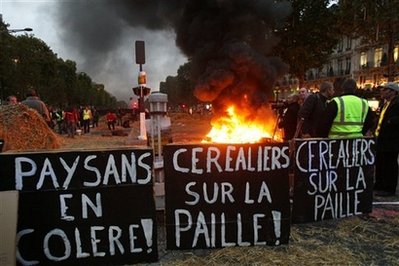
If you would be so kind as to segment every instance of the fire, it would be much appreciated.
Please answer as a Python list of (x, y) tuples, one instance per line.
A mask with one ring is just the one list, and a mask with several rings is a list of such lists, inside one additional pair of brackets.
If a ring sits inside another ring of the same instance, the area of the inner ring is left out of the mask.
[(211, 122), (212, 127), (210, 131), (206, 136), (206, 139), (202, 142), (229, 143), (255, 143), (260, 142), (264, 139), (278, 139), (278, 136), (274, 136), (272, 129), (274, 125), (273, 121), (267, 121), (266, 119), (258, 120), (255, 119), (250, 121), (249, 122), (245, 115), (237, 113), (234, 106), (229, 106), (226, 111), (226, 116), (220, 117), (215, 120)]

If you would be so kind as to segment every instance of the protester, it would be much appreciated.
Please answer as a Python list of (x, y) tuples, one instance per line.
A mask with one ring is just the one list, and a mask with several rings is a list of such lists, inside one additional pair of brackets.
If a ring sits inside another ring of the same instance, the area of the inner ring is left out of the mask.
[(92, 111), (93, 121), (93, 128), (96, 127), (98, 127), (98, 124), (100, 116), (99, 112), (96, 110), (97, 109), (93, 107)]
[(13, 105), (18, 104), (18, 101), (16, 96), (12, 95), (11, 95), (7, 97), (6, 102), (7, 105)]
[(50, 105), (48, 105), (47, 108), (49, 112), (50, 121), (47, 123), (51, 129), (55, 130), (56, 120), (55, 111), (54, 111), (52, 106)]
[(278, 124), (279, 128), (283, 128), (284, 132), (284, 138), (282, 138), (286, 141), (291, 140), (294, 136), (296, 131), (297, 123), (297, 117), (300, 106), (298, 102), (299, 100), (299, 95), (294, 93), (295, 94), (290, 94), (287, 98), (286, 107), (283, 113), (281, 120)]
[(116, 111), (117, 123), (118, 126), (122, 126), (122, 118), (123, 114), (121, 109), (119, 107)]
[(334, 88), (332, 82), (324, 82), (321, 83), (319, 92), (308, 96), (298, 112), (299, 121), (303, 121), (301, 128), (301, 138), (318, 137), (320, 136), (317, 133), (317, 126), (322, 118), (323, 119), (322, 115), (325, 110), (327, 105), (327, 101), (333, 97), (334, 93)]
[(106, 118), (109, 131), (110, 130), (115, 130), (115, 125), (117, 118), (117, 117), (114, 112), (108, 111), (106, 115)]
[(377, 137), (376, 168), (376, 178), (374, 187), (375, 195), (384, 197), (387, 196), (391, 196), (395, 195), (398, 179), (398, 166), (399, 144), (399, 87), (397, 83), (389, 82), (380, 87), (381, 98), (384, 102), (378, 121), (377, 127), (375, 131), (375, 136)]
[(39, 99), (39, 98), (36, 91), (34, 89), (30, 89), (27, 94), (27, 98), (23, 101), (21, 103), (31, 108), (36, 110), (44, 119), (47, 122), (45, 123), (50, 123), (51, 120), (48, 109), (47, 108), (45, 103)]
[(90, 125), (92, 118), (92, 114), (91, 110), (89, 106), (86, 106), (84, 110), (82, 111), (83, 127), (83, 133), (90, 133)]
[(312, 94), (310, 93), (309, 93), (308, 89), (304, 87), (300, 88), (298, 92), (299, 96), (298, 104), (299, 103), (301, 105), (303, 104), (308, 96)]
[(58, 132), (60, 135), (63, 134), (65, 128), (64, 124), (65, 112), (60, 108), (58, 108), (53, 114), (54, 117), (57, 125), (58, 131)]
[(78, 115), (76, 110), (72, 107), (68, 107), (65, 112), (65, 120), (68, 137), (74, 138), (78, 121)]
[(374, 124), (374, 119), (373, 114), (368, 104), (367, 100), (361, 98), (354, 95), (357, 88), (355, 79), (348, 79), (342, 84), (343, 95), (333, 98), (328, 104), (324, 113), (325, 114), (318, 114), (321, 118), (319, 121), (318, 135), (322, 137), (337, 138), (352, 138), (361, 137), (369, 133)]

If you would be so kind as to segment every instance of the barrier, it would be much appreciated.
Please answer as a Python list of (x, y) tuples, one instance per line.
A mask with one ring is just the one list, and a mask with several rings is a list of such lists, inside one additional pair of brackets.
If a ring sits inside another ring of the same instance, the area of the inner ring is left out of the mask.
[(184, 249), (217, 248), (231, 246), (270, 245), (288, 244), (290, 225), (290, 210), (288, 182), (289, 152), (288, 145), (280, 143), (272, 146), (260, 144), (202, 145), (168, 145), (164, 147), (165, 169), (165, 200), (167, 244), (167, 249)]
[[(352, 139), (310, 139), (296, 140), (294, 158), (291, 162), (288, 143), (247, 144), (169, 144), (164, 147), (166, 244), (168, 249), (202, 249), (238, 246), (289, 244), (290, 222), (310, 222), (342, 218), (371, 212), (375, 154), (375, 142), (373, 138)], [(17, 237), (17, 263), (22, 264), (63, 264), (67, 265), (84, 264), (97, 264), (118, 265), (158, 261), (158, 255), (155, 204), (153, 194), (153, 150), (148, 148), (81, 151), (66, 151), (26, 153), (0, 153), (0, 191), (19, 190)], [(294, 176), (292, 213), (289, 198), (289, 168), (294, 166)]]
[(148, 149), (121, 150), (83, 151), (35, 153), (0, 154), (1, 167), (0, 172), (0, 191), (13, 190), (19, 191), (19, 204), (17, 234), (17, 262), (24, 265), (44, 264), (48, 265), (59, 264), (69, 265), (94, 264), (127, 264), (139, 262), (153, 262), (158, 260), (155, 206), (153, 195), (153, 185), (151, 172), (152, 164), (152, 151)]
[(292, 216), (293, 222), (311, 222), (348, 217), (365, 213), (370, 213), (372, 210), (372, 191), (374, 179), (375, 147), (375, 140), (372, 138), (359, 138), (355, 139), (319, 139), (295, 140), (295, 152), (294, 191)]

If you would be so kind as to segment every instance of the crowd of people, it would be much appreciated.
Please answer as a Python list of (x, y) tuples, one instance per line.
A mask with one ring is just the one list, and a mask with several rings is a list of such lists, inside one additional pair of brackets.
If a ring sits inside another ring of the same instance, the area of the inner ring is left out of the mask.
[[(65, 108), (54, 108), (45, 104), (39, 97), (37, 93), (34, 89), (28, 90), (26, 99), (19, 102), (16, 96), (12, 95), (8, 96), (6, 100), (6, 105), (23, 104), (37, 111), (43, 118), (47, 125), (59, 134), (67, 134), (67, 136), (73, 138), (76, 134), (77, 130), (81, 130), (82, 135), (90, 133), (90, 128), (98, 127), (100, 115), (94, 106), (80, 106), (82, 107), (69, 106)], [(120, 122), (121, 127), (122, 125), (122, 116), (120, 111), (115, 113), (109, 109), (106, 116), (107, 124), (109, 130), (115, 130), (115, 124)]]
[[(376, 160), (376, 177), (374, 189), (377, 196), (391, 196), (395, 194), (398, 181), (399, 129), (399, 85), (394, 82), (389, 82), (377, 87), (380, 91), (380, 105), (376, 112), (372, 111), (367, 100), (356, 95), (357, 87), (355, 79), (347, 79), (339, 83), (324, 82), (320, 85), (318, 93), (311, 93), (305, 88), (301, 88), (297, 93), (289, 94), (283, 106), (278, 106), (279, 116), (277, 126), (283, 129), (285, 142), (297, 138), (354, 138), (366, 136), (375, 136), (377, 145)], [(65, 109), (57, 108), (58, 109), (47, 108), (46, 104), (39, 98), (35, 90), (29, 90), (26, 99), (20, 103), (36, 110), (41, 115), (51, 128), (57, 130), (59, 134), (66, 134), (70, 137), (74, 137), (77, 128), (82, 129), (84, 135), (90, 132), (90, 128), (98, 126), (99, 112), (93, 107), (87, 106), (78, 108), (70, 106)], [(115, 130), (115, 124), (122, 124), (120, 112), (108, 111), (105, 117), (109, 131)], [(7, 99), (7, 104), (18, 104), (17, 98), (10, 95)]]
[(398, 179), (399, 131), (399, 85), (394, 82), (389, 82), (377, 87), (380, 91), (380, 105), (375, 113), (370, 107), (367, 100), (357, 96), (357, 87), (355, 79), (346, 79), (340, 83), (322, 82), (317, 93), (311, 93), (305, 88), (301, 88), (298, 92), (288, 96), (280, 113), (277, 126), (284, 131), (284, 140), (289, 141), (295, 138), (354, 138), (373, 135), (376, 139), (376, 177), (374, 189), (376, 196), (391, 196), (395, 195)]

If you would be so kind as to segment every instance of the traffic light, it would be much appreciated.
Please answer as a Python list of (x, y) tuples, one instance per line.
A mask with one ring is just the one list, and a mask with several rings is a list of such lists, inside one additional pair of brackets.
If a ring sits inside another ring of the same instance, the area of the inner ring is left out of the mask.
[(145, 42), (143, 41), (137, 41), (135, 42), (135, 46), (136, 64), (140, 65), (145, 64)]
[(149, 95), (151, 90), (150, 88), (142, 86), (138, 86), (140, 87), (136, 87), (132, 88), (133, 91), (135, 95), (139, 96), (140, 97)]

